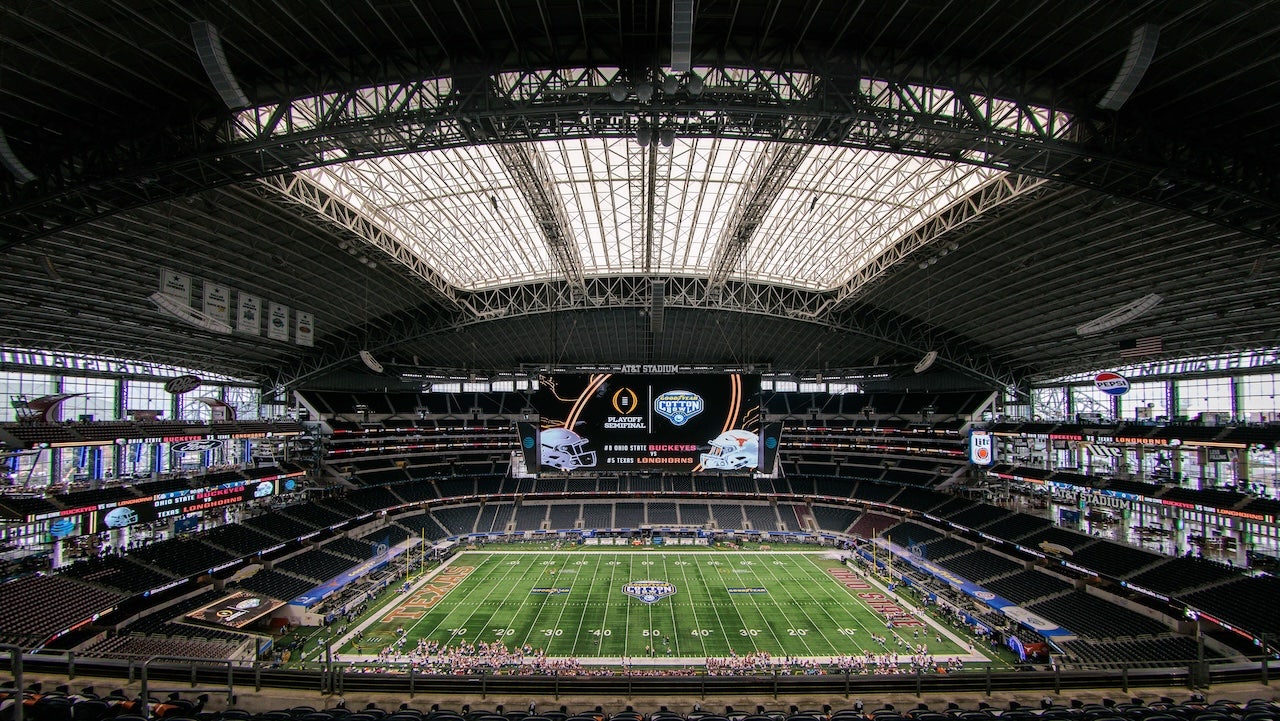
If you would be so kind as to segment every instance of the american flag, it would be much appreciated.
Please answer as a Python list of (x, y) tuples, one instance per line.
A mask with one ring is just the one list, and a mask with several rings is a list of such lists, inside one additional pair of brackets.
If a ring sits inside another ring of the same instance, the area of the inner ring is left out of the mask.
[(1132, 339), (1120, 342), (1120, 352), (1119, 354), (1121, 358), (1131, 358), (1147, 356), (1157, 354), (1163, 351), (1163, 339), (1159, 336)]

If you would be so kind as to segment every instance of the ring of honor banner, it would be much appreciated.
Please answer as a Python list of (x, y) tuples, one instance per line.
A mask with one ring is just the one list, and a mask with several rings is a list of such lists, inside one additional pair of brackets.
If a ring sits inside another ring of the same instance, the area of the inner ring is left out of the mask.
[(296, 344), (310, 347), (314, 345), (314, 326), (312, 314), (308, 312), (298, 311), (296, 315), (295, 334), (295, 340)]
[(230, 292), (227, 286), (205, 281), (204, 290), (203, 313), (223, 323), (229, 323), (230, 305)]
[(645, 470), (683, 472), (723, 471), (753, 473), (762, 466), (760, 376), (752, 374), (555, 374), (540, 376), (539, 387), (532, 400), (541, 417), (538, 473), (585, 471), (628, 471)]
[(289, 339), (289, 308), (285, 305), (274, 302), (269, 303), (267, 336), (273, 340), (283, 341), (287, 342)]
[(261, 334), (262, 310), (262, 300), (255, 296), (241, 292), (238, 297), (239, 305), (237, 316), (236, 330), (241, 333), (257, 336)]
[(190, 305), (191, 299), (191, 276), (166, 269), (161, 269), (161, 292), (177, 299), (184, 305)]

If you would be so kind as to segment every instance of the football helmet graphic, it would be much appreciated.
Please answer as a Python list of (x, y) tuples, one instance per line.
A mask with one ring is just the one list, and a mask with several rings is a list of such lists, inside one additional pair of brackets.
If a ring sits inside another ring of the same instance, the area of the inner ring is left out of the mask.
[(104, 515), (103, 520), (104, 525), (109, 528), (122, 528), (136, 523), (140, 520), (137, 512), (133, 509), (125, 506), (121, 506), (113, 509)]
[(540, 436), (541, 453), (540, 460), (541, 465), (566, 470), (596, 466), (596, 453), (585, 448), (588, 441), (569, 429), (560, 427), (541, 431)]
[(701, 454), (701, 462), (704, 469), (711, 470), (728, 470), (759, 467), (759, 443), (757, 434), (748, 431), (735, 429), (724, 432), (710, 441), (711, 452)]

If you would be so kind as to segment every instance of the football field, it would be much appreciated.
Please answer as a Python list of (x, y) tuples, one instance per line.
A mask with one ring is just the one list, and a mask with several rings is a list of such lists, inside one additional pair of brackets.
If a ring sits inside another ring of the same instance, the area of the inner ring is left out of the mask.
[(369, 654), (405, 633), (407, 649), (424, 639), (450, 645), (499, 641), (510, 649), (528, 645), (551, 656), (653, 658), (725, 657), (764, 651), (776, 657), (822, 657), (893, 652), (909, 657), (922, 642), (936, 658), (968, 654), (959, 639), (902, 612), (898, 599), (852, 575), (838, 560), (819, 553), (693, 551), (569, 552), (467, 552), (455, 557), (447, 568), (377, 612), (359, 644), (346, 644), (343, 653)]

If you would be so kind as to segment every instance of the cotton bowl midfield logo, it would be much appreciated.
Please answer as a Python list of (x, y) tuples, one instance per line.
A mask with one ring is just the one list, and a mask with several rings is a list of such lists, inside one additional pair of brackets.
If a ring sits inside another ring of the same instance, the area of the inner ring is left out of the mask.
[(645, 581), (631, 582), (624, 585), (622, 590), (625, 595), (634, 597), (645, 603), (650, 604), (676, 593), (676, 587), (670, 582), (646, 580)]
[(692, 418), (701, 413), (704, 408), (704, 400), (698, 395), (688, 390), (671, 390), (663, 393), (654, 400), (654, 410), (659, 414), (667, 418), (676, 426), (682, 426)]

